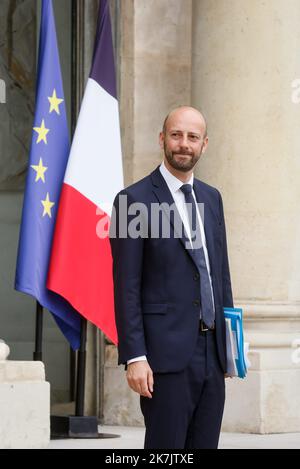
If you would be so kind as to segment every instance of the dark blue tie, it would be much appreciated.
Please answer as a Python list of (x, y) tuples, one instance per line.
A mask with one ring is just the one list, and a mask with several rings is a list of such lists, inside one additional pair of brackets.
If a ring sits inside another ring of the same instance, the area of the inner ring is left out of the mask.
[[(192, 186), (189, 184), (185, 184), (180, 188), (185, 197), (185, 201), (187, 205), (187, 209), (191, 234), (196, 234), (192, 239), (192, 245), (195, 244), (195, 248), (190, 252), (195, 260), (197, 266), (200, 274), (201, 312), (201, 318), (208, 328), (212, 328), (214, 325), (215, 315), (212, 295), (212, 291), (206, 262), (203, 247), (203, 239), (200, 248), (198, 246), (201, 239), (201, 234), (196, 205), (192, 192)], [(195, 243), (195, 238), (197, 241), (197, 246)]]

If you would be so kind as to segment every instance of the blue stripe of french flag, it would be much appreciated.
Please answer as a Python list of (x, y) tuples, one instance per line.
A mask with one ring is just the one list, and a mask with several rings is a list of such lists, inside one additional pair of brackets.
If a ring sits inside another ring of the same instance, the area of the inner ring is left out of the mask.
[(101, 0), (100, 4), (92, 67), (84, 95), (63, 183), (48, 274), (48, 288), (63, 296), (80, 314), (100, 328), (112, 342), (117, 343), (117, 335), (114, 316), (112, 261), (109, 238), (101, 239), (97, 234), (97, 226), (102, 217), (110, 217), (114, 198), (123, 187), (123, 175), (118, 101), (116, 95), (116, 82), (110, 17), (108, 0)]

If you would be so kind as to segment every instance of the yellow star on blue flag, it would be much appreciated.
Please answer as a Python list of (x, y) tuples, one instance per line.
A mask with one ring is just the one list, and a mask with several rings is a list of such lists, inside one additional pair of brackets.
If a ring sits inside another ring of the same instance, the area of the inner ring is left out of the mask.
[(45, 127), (45, 123), (44, 119), (43, 119), (40, 127), (34, 127), (33, 129), (38, 135), (38, 137), (36, 143), (38, 144), (42, 141), (44, 141), (45, 144), (47, 144), (47, 134), (49, 133), (50, 129), (48, 129)]
[(36, 172), (36, 177), (35, 182), (37, 182), (41, 179), (45, 184), (45, 172), (47, 171), (48, 167), (43, 166), (43, 162), (41, 157), (38, 165), (31, 165), (31, 168), (35, 170)]
[(51, 218), (52, 218), (51, 208), (55, 205), (55, 203), (50, 201), (50, 198), (49, 193), (47, 193), (46, 198), (46, 199), (41, 201), (42, 204), (44, 208), (43, 217), (47, 215)]
[(50, 108), (49, 113), (51, 114), (54, 110), (59, 116), (60, 114), (59, 106), (64, 100), (62, 99), (57, 97), (56, 92), (56, 90), (54, 89), (51, 97), (48, 97), (48, 99), (50, 103)]

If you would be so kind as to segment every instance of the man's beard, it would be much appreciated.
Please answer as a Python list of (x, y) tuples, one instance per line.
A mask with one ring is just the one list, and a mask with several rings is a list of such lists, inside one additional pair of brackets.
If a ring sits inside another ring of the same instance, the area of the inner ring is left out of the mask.
[[(174, 152), (168, 150), (166, 146), (166, 143), (164, 143), (164, 152), (167, 160), (170, 165), (171, 166), (176, 170), (184, 172), (188, 172), (192, 170), (200, 158), (202, 153), (203, 145), (202, 146), (198, 154), (194, 154), (193, 152), (182, 151)], [(188, 157), (182, 160), (176, 159), (176, 155), (187, 155)]]

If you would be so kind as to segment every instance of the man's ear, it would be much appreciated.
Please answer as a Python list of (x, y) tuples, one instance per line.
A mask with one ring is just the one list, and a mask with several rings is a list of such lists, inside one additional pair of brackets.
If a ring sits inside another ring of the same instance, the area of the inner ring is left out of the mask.
[(205, 137), (202, 149), (202, 153), (203, 155), (206, 151), (208, 146), (208, 137)]
[(159, 137), (159, 141), (160, 147), (163, 151), (164, 147), (164, 144), (165, 136), (163, 132), (160, 132)]

